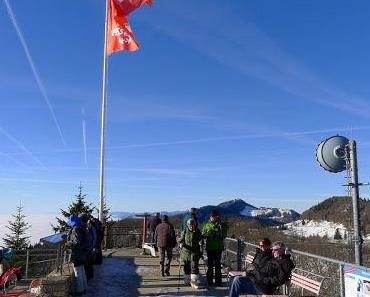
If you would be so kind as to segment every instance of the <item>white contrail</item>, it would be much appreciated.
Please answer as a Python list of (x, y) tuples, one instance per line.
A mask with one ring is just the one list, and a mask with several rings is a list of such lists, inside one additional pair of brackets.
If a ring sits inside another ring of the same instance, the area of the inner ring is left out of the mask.
[(39, 159), (35, 157), (33, 153), (29, 150), (21, 143), (12, 136), (1, 127), (0, 128), (0, 133), (2, 134), (12, 142), (16, 145), (17, 145), (19, 149), (20, 149), (32, 159), (41, 167), (46, 170), (48, 170), (48, 169)]
[(33, 171), (30, 167), (25, 164), (17, 159), (9, 155), (2, 152), (0, 152), (0, 156), (2, 156), (16, 163), (22, 167), (28, 170), (29, 171)]
[(87, 163), (87, 156), (86, 139), (86, 131), (84, 115), (85, 115), (84, 109), (82, 107), (82, 128), (83, 144), (84, 158), (85, 166)]
[(55, 124), (57, 128), (62, 142), (65, 147), (66, 143), (62, 132), (61, 127), (56, 117), (54, 110), (52, 106), (45, 88), (34, 63), (29, 50), (26, 42), (24, 38), (21, 30), (18, 24), (14, 13), (12, 9), (8, 0), (4, 0), (5, 5), (9, 16), (15, 29), (23, 48), (35, 78), (38, 86), (41, 92), (50, 112)]

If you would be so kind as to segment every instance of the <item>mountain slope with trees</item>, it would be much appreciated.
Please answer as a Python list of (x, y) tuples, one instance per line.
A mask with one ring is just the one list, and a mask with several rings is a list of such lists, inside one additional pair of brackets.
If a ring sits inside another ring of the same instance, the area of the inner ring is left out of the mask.
[[(336, 223), (342, 223), (346, 227), (350, 229), (353, 225), (353, 217), (352, 202), (352, 198), (347, 196), (333, 196), (314, 206), (302, 213), (301, 219), (306, 220), (313, 220), (318, 221), (323, 220)], [(362, 229), (365, 234), (370, 233), (370, 201), (365, 199), (360, 199), (359, 206), (360, 206), (361, 224)]]

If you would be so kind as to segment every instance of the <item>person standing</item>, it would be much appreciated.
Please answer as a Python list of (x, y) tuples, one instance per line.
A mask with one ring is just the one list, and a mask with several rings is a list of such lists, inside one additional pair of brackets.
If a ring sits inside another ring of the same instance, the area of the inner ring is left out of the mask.
[(194, 220), (196, 224), (196, 228), (198, 228), (198, 222), (197, 213), (197, 209), (193, 207), (189, 209), (188, 213), (184, 215), (183, 220), (182, 220), (180, 228), (181, 232), (186, 230), (187, 228), (187, 223), (189, 219), (193, 219)]
[(158, 211), (155, 216), (150, 219), (148, 223), (149, 233), (149, 239), (150, 243), (154, 244), (155, 245), (156, 243), (155, 239), (155, 235), (156, 227), (161, 223), (160, 214)]
[(173, 225), (168, 221), (168, 216), (164, 215), (161, 223), (156, 226), (155, 233), (155, 241), (156, 241), (160, 256), (160, 262), (161, 276), (170, 276), (170, 266), (172, 258), (172, 251), (176, 244), (176, 237)]
[(85, 272), (84, 265), (87, 259), (87, 253), (85, 245), (86, 237), (86, 231), (81, 218), (73, 214), (69, 219), (68, 224), (72, 229), (67, 239), (66, 246), (71, 248), (71, 262), (73, 263), (73, 267), (75, 278), (75, 291), (74, 296), (81, 296), (86, 293), (87, 287), (87, 281)]
[[(207, 277), (208, 285), (213, 285), (213, 283), (217, 286), (222, 286), (221, 258), (221, 254), (224, 249), (224, 240), (227, 234), (227, 229), (225, 224), (221, 220), (218, 211), (214, 210), (211, 213), (209, 221), (203, 226), (202, 233), (203, 236), (206, 240), (206, 249), (208, 261), (207, 266)], [(215, 281), (213, 281), (213, 277)]]
[(178, 241), (181, 249), (181, 260), (184, 266), (184, 285), (189, 285), (190, 284), (193, 288), (198, 289), (200, 284), (199, 279), (199, 261), (202, 255), (201, 252), (201, 247), (203, 244), (203, 238), (200, 231), (197, 227), (197, 224), (194, 219), (189, 219), (187, 223), (187, 228), (182, 232), (180, 237)]

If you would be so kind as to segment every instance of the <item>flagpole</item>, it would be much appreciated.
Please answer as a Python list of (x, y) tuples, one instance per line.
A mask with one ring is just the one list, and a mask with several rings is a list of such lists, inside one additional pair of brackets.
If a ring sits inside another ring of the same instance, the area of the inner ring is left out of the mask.
[(105, 31), (104, 46), (103, 69), (102, 94), (101, 119), (101, 135), (100, 158), (100, 180), (99, 195), (100, 201), (99, 206), (99, 217), (100, 221), (104, 224), (104, 216), (103, 212), (104, 206), (104, 182), (105, 148), (105, 125), (106, 119), (107, 97), (107, 80), (108, 68), (107, 45), (107, 41), (108, 35), (107, 37), (108, 26), (109, 0), (104, 1), (106, 5), (105, 22)]

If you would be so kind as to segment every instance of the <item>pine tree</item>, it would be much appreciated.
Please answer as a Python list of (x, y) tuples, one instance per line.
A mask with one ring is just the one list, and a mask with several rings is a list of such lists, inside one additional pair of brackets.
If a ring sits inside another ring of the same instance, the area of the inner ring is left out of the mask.
[(52, 226), (54, 231), (57, 232), (65, 231), (68, 227), (67, 222), (70, 216), (73, 215), (78, 215), (82, 213), (92, 214), (94, 210), (95, 209), (91, 203), (86, 202), (86, 194), (83, 194), (83, 186), (80, 184), (78, 188), (78, 192), (75, 196), (75, 201), (72, 202), (69, 206), (67, 210), (65, 210), (61, 209), (61, 213), (63, 217), (64, 218), (56, 218), (58, 223), (57, 222), (57, 226)]
[(10, 230), (10, 233), (5, 235), (3, 239), (4, 242), (7, 247), (10, 247), (16, 250), (22, 250), (28, 247), (30, 243), (29, 236), (26, 236), (26, 231), (32, 226), (25, 220), (26, 216), (23, 212), (23, 206), (20, 204), (17, 208), (16, 214), (12, 214), (13, 220), (8, 221), (9, 225), (5, 227)]
[(104, 198), (103, 209), (103, 214), (105, 222), (109, 222), (113, 219), (112, 218), (110, 211), (110, 207), (109, 209), (106, 203)]

